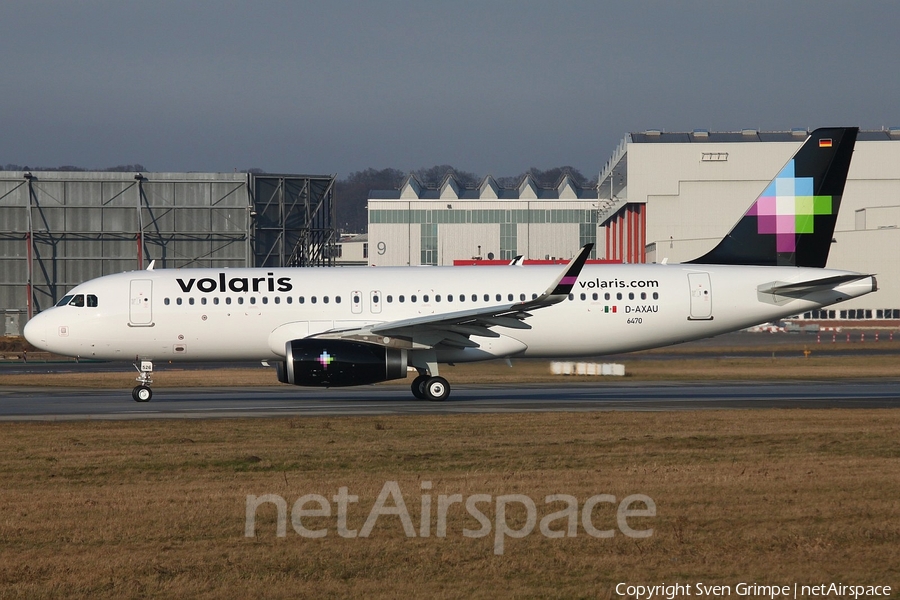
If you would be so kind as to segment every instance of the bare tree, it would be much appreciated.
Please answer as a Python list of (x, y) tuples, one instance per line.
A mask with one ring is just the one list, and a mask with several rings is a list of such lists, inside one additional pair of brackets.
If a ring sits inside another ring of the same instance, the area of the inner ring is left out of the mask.
[(353, 172), (345, 178), (337, 180), (335, 190), (337, 228), (347, 232), (366, 232), (368, 223), (368, 218), (366, 207), (370, 190), (390, 190), (398, 188), (405, 176), (402, 171), (390, 168), (379, 170), (370, 168), (362, 171)]

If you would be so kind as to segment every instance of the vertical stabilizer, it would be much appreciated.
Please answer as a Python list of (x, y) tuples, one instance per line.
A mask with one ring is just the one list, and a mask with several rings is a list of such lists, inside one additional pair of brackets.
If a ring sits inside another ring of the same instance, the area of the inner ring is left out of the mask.
[(825, 267), (858, 130), (858, 128), (822, 128), (814, 131), (798, 151), (766, 188), (727, 236), (708, 254), (689, 262), (695, 264), (708, 264)]

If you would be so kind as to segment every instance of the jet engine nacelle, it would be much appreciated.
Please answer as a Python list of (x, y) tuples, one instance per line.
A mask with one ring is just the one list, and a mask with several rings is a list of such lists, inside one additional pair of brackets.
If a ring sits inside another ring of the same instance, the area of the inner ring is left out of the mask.
[(407, 373), (407, 351), (403, 349), (391, 348), (370, 344), (350, 341), (319, 339), (300, 339), (287, 342), (285, 346), (285, 361), (277, 364), (278, 378), (280, 382), (303, 386), (320, 386), (331, 387), (361, 385), (396, 379), (405, 378)]

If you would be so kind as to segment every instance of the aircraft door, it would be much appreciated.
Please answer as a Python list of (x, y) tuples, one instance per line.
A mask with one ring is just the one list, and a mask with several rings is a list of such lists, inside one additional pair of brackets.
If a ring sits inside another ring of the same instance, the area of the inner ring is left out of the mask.
[(690, 292), (690, 313), (689, 320), (712, 320), (711, 289), (711, 285), (710, 278), (708, 273), (689, 273), (688, 276)]
[(148, 279), (137, 279), (130, 282), (129, 324), (132, 326), (148, 326), (152, 325), (152, 281)]
[(381, 292), (376, 290), (377, 291), (371, 291), (370, 296), (370, 311), (376, 314), (381, 312), (382, 305), (381, 304)]
[(351, 310), (353, 314), (360, 314), (362, 311), (362, 295), (360, 291), (351, 291)]

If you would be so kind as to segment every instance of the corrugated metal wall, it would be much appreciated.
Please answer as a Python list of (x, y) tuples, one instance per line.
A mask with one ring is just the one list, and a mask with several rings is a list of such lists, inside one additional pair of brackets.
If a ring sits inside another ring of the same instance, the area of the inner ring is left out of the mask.
[[(68, 289), (93, 277), (144, 268), (154, 259), (158, 268), (273, 266), (293, 264), (331, 264), (329, 248), (333, 241), (333, 176), (279, 175), (252, 175), (236, 173), (0, 172), (0, 311), (6, 315), (6, 331), (23, 327), (27, 316), (53, 305)], [(286, 190), (276, 197), (259, 192), (270, 188)]]

